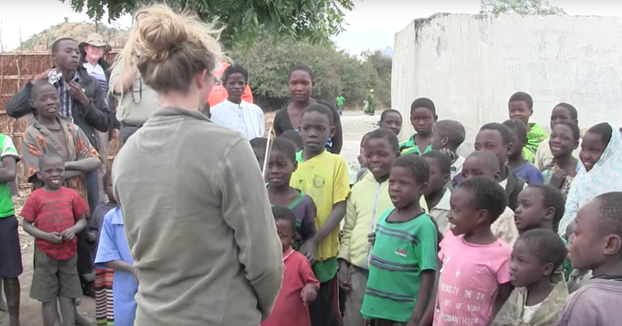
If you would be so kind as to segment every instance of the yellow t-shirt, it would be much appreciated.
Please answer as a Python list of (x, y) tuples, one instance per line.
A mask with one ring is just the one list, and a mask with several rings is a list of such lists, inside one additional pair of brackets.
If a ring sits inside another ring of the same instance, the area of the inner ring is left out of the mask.
[[(303, 192), (312, 198), (317, 208), (317, 215), (315, 219), (315, 224), (317, 229), (321, 228), (327, 220), (333, 210), (333, 206), (337, 203), (346, 201), (350, 192), (350, 183), (347, 165), (342, 157), (325, 151), (317, 156), (304, 162), (302, 151), (297, 153), (298, 168), (292, 175), (290, 182), (290, 186)], [(323, 261), (337, 256), (339, 245), (339, 226), (337, 226), (319, 245), (316, 257), (317, 261)]]

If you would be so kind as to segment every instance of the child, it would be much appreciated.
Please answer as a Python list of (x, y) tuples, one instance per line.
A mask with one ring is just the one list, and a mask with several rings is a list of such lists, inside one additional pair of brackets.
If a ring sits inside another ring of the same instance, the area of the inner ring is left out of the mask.
[(529, 123), (529, 119), (533, 114), (533, 100), (531, 96), (524, 92), (517, 92), (510, 97), (508, 105), (510, 119), (517, 119), (522, 121), (528, 127), (527, 137), (527, 141), (523, 149), (523, 155), (526, 160), (533, 163), (535, 159), (536, 152), (542, 141), (546, 139), (547, 135), (543, 128), (536, 123)]
[(582, 287), (570, 296), (557, 326), (612, 325), (619, 325), (621, 317), (620, 303), (622, 299), (622, 283), (619, 278), (622, 273), (622, 192), (610, 192), (598, 196), (587, 203), (579, 210), (576, 219), (576, 229), (570, 245), (570, 259), (574, 268), (593, 271), (593, 278), (585, 283)]
[[(559, 103), (553, 108), (550, 119), (550, 126), (551, 132), (554, 128), (554, 125), (561, 122), (571, 123), (578, 126), (578, 116), (576, 108), (570, 104), (566, 103)], [(536, 155), (534, 164), (541, 172), (554, 158), (549, 146), (549, 142), (543, 141), (538, 148)], [(572, 153), (577, 158), (579, 154), (579, 148)]]
[(311, 320), (307, 304), (315, 300), (317, 296), (320, 284), (313, 274), (312, 268), (305, 256), (300, 253), (293, 250), (291, 246), (294, 240), (296, 225), (296, 218), (290, 209), (283, 207), (273, 207), (272, 209), (275, 220), (277, 232), (281, 241), (283, 248), (283, 257), (284, 269), (283, 282), (272, 311), (269, 317), (265, 320), (261, 322), (260, 326), (273, 326), (290, 325), (311, 326)]
[(509, 128), (502, 124), (496, 123), (488, 123), (481, 127), (476, 137), (475, 146), (475, 151), (488, 151), (497, 157), (501, 168), (499, 182), (506, 192), (510, 209), (515, 210), (518, 195), (526, 185), (524, 181), (517, 177), (507, 166), (508, 156), (512, 149), (512, 134)]
[(30, 294), (33, 299), (42, 302), (42, 308), (43, 326), (53, 326), (57, 316), (56, 305), (57, 297), (60, 302), (60, 309), (64, 326), (75, 325), (75, 300), (81, 297), (82, 293), (77, 267), (77, 239), (75, 234), (81, 231), (86, 225), (85, 215), (90, 211), (87, 204), (76, 191), (62, 186), (64, 179), (65, 165), (61, 157), (57, 155), (49, 154), (40, 158), (37, 176), (44, 183), (44, 187), (34, 190), (28, 198), (22, 211), (24, 231), (36, 238), (34, 255), (35, 267)]
[(543, 177), (541, 172), (532, 164), (523, 157), (523, 149), (526, 143), (526, 137), (527, 129), (525, 124), (520, 120), (512, 119), (504, 122), (503, 124), (509, 128), (512, 132), (512, 148), (509, 154), (508, 161), (508, 167), (520, 178), (526, 181), (529, 185), (536, 184), (543, 184)]
[[(573, 293), (581, 287), (585, 282), (589, 281), (592, 277), (592, 271), (588, 269), (574, 269), (572, 265), (567, 258), (564, 262), (564, 267), (566, 272), (570, 269), (570, 273), (567, 278), (569, 282), (567, 282), (569, 293)], [(574, 221), (569, 224), (566, 230), (566, 234), (562, 238), (562, 239), (568, 248), (570, 244), (574, 238), (574, 234), (576, 227), (576, 222)]]
[(250, 144), (261, 169), (263, 169), (266, 152), (267, 142), (267, 138), (255, 138), (250, 140)]
[(339, 225), (345, 214), (346, 206), (346, 200), (350, 191), (350, 184), (346, 164), (342, 157), (326, 151), (325, 146), (328, 137), (334, 134), (334, 115), (329, 108), (321, 104), (314, 104), (304, 110), (301, 117), (301, 128), (300, 133), (305, 143), (305, 149), (297, 154), (298, 168), (291, 177), (290, 185), (294, 188), (300, 190), (312, 198), (317, 208), (316, 223), (318, 229), (316, 235), (307, 241), (308, 246), (317, 247), (316, 261), (312, 262), (315, 275), (320, 283), (320, 287), (317, 300), (310, 304), (311, 321), (313, 326), (337, 326), (342, 322), (337, 302), (338, 281), (336, 275), (338, 267), (337, 255), (339, 244)]
[(569, 122), (562, 121), (553, 125), (548, 149), (552, 156), (552, 160), (541, 170), (544, 178), (544, 182), (556, 188), (561, 190), (564, 195), (567, 195), (569, 191), (575, 176), (580, 170), (582, 165), (578, 159), (573, 154), (576, 150), (580, 142), (580, 132), (579, 128), (576, 124)]
[(401, 113), (397, 110), (393, 109), (387, 109), (382, 112), (379, 123), (379, 127), (389, 129), (393, 131), (398, 137), (400, 133), (402, 126), (403, 121)]
[(509, 267), (512, 249), (502, 240), (497, 238), (491, 230), (491, 226), (503, 212), (507, 206), (507, 198), (501, 186), (490, 178), (477, 177), (463, 182), (451, 193), (451, 210), (448, 216), (449, 221), (452, 225), (441, 243), (438, 257), (442, 262), (434, 315), (434, 326), (463, 325), (488, 326), (492, 320), (494, 307), (500, 307), (512, 290)]
[(412, 103), (410, 115), (411, 123), (416, 133), (406, 141), (400, 144), (400, 151), (402, 155), (412, 154), (416, 154), (420, 155), (432, 150), (431, 144), (433, 135), (432, 130), (433, 126), (437, 119), (436, 111), (434, 103), (429, 98), (419, 98)]
[(549, 230), (535, 229), (522, 234), (514, 246), (510, 266), (510, 277), (512, 284), (515, 288), (493, 321), (491, 326), (513, 326), (517, 325), (556, 326), (569, 293), (563, 277), (557, 270), (567, 255), (567, 249), (556, 233)]
[(443, 152), (448, 155), (451, 161), (451, 167), (450, 182), (453, 183), (448, 185), (453, 187), (458, 184), (453, 184), (454, 179), (461, 171), (465, 158), (457, 154), (457, 149), (461, 146), (465, 139), (466, 133), (464, 126), (460, 122), (453, 120), (442, 120), (435, 123), (433, 130), (433, 139), (431, 145), (433, 150), (438, 150)]
[(281, 138), (287, 139), (293, 142), (295, 146), (297, 152), (302, 150), (304, 146), (303, 140), (302, 139), (298, 132), (294, 130), (289, 130), (284, 132), (278, 137), (283, 137)]
[[(345, 306), (344, 326), (363, 326), (364, 321), (360, 312), (367, 283), (369, 271), (369, 257), (371, 253), (371, 247), (367, 240), (367, 236), (375, 227), (383, 212), (394, 207), (389, 194), (389, 173), (394, 162), (399, 156), (399, 142), (397, 136), (389, 129), (379, 128), (368, 134), (364, 150), (370, 171), (358, 182), (353, 186), (351, 194), (347, 201), (347, 207), (342, 239), (339, 250), (339, 270), (338, 274), (341, 287), (347, 290), (347, 296)], [(425, 205), (425, 201), (422, 197), (419, 204)]]
[[(485, 152), (474, 152), (469, 155), (465, 161), (462, 174), (463, 178), (463, 182), (476, 177), (485, 177), (498, 182), (500, 173), (498, 161), (491, 153)], [(493, 234), (502, 239), (510, 246), (513, 246), (519, 235), (515, 222), (513, 210), (508, 207), (506, 207), (502, 214), (492, 223), (491, 228)]]
[(565, 199), (563, 195), (559, 190), (547, 185), (530, 185), (521, 191), (518, 197), (518, 205), (514, 213), (514, 217), (518, 231), (520, 234), (533, 229), (545, 229), (557, 232), (557, 227), (560, 220), (564, 213)]
[(451, 192), (445, 185), (449, 182), (451, 165), (449, 157), (440, 151), (433, 150), (423, 155), (427, 162), (430, 168), (430, 175), (427, 187), (424, 192), (425, 199), (430, 212), (429, 214), (435, 221), (441, 235), (445, 234), (449, 229), (449, 224), (447, 218), (450, 208), (449, 203)]
[[(112, 304), (113, 308), (114, 322), (114, 326), (133, 326), (135, 320), (137, 305), (134, 299), (138, 289), (139, 275), (138, 270), (135, 266), (127, 244), (124, 229), (124, 224), (120, 207), (116, 206), (106, 214), (103, 223), (100, 233), (98, 249), (95, 260), (96, 267), (102, 269), (104, 268), (113, 270), (112, 293), (113, 300)], [(114, 197), (111, 192), (108, 196), (110, 201), (115, 201)], [(109, 308), (111, 304), (109, 301)]]
[[(109, 290), (112, 286), (112, 281), (114, 277), (114, 270), (107, 268), (98, 268), (96, 265), (95, 270), (96, 275), (94, 284), (96, 300), (96, 323), (99, 325), (106, 325), (115, 321), (114, 312), (107, 309), (112, 306), (113, 300), (112, 294)], [(104, 217), (107, 213), (118, 205), (113, 195), (112, 188), (111, 171), (107, 171), (102, 178), (102, 183), (104, 192), (108, 198), (108, 202), (99, 204), (94, 211), (89, 226), (90, 230), (87, 235), (89, 241), (93, 246), (93, 260), (96, 257), (100, 234), (104, 220)]]
[[(316, 207), (312, 199), (301, 191), (293, 188), (289, 185), (292, 174), (296, 169), (298, 164), (296, 160), (296, 151), (292, 142), (279, 136), (273, 142), (268, 163), (267, 170), (268, 193), (272, 206), (278, 206), (285, 207), (291, 210), (296, 217), (296, 231), (294, 240), (291, 246), (296, 250), (301, 250), (303, 244), (314, 236), (316, 232), (315, 221), (316, 211)], [(305, 246), (304, 254), (312, 262), (315, 258), (315, 247)]]
[(384, 212), (380, 218), (375, 232), (370, 235), (373, 248), (370, 260), (369, 277), (361, 310), (361, 314), (377, 326), (391, 326), (399, 324), (419, 325), (431, 298), (437, 266), (437, 228), (429, 215), (421, 207), (419, 203), (429, 177), (429, 167), (424, 159), (414, 155), (407, 155), (396, 160), (390, 172), (389, 194), (395, 207)]

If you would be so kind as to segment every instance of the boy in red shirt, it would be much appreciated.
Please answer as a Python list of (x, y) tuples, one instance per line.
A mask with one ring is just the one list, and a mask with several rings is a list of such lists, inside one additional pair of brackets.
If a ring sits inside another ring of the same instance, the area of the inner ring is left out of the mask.
[(43, 326), (53, 326), (57, 319), (56, 300), (59, 299), (63, 326), (75, 325), (75, 300), (82, 295), (82, 290), (77, 269), (77, 238), (74, 236), (86, 226), (85, 216), (89, 211), (88, 205), (76, 191), (62, 186), (64, 179), (64, 163), (61, 157), (57, 155), (47, 155), (40, 158), (39, 165), (40, 169), (37, 173), (37, 177), (44, 182), (44, 187), (33, 191), (28, 198), (22, 211), (24, 231), (35, 237), (34, 270), (30, 296), (34, 299), (42, 302)]
[(286, 325), (307, 326), (311, 326), (310, 314), (307, 304), (316, 299), (317, 293), (320, 283), (315, 277), (310, 264), (305, 256), (299, 252), (293, 250), (291, 246), (295, 238), (296, 226), (296, 218), (293, 212), (286, 207), (274, 206), (272, 209), (275, 220), (277, 232), (281, 241), (283, 248), (284, 275), (281, 287), (271, 314), (267, 319), (261, 322), (261, 326), (281, 326)]

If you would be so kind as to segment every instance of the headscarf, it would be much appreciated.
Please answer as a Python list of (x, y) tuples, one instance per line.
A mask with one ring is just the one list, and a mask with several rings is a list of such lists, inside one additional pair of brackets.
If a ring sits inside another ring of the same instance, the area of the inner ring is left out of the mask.
[(575, 178), (568, 194), (565, 208), (565, 212), (559, 224), (558, 233), (561, 235), (565, 234), (567, 226), (575, 219), (578, 211), (583, 205), (601, 194), (616, 191), (622, 191), (622, 157), (622, 135), (616, 126), (609, 124), (612, 129), (612, 136), (605, 150), (600, 158), (589, 172), (582, 166)]

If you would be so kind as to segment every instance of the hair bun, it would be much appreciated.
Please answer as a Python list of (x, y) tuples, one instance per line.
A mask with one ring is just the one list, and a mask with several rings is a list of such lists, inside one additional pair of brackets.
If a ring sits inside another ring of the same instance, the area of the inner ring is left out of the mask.
[(165, 60), (173, 53), (178, 50), (180, 45), (187, 41), (189, 37), (183, 20), (181, 20), (172, 12), (164, 7), (153, 6), (149, 12), (136, 17), (136, 29), (138, 33), (136, 42), (138, 47), (138, 51), (146, 60), (157, 61)]

